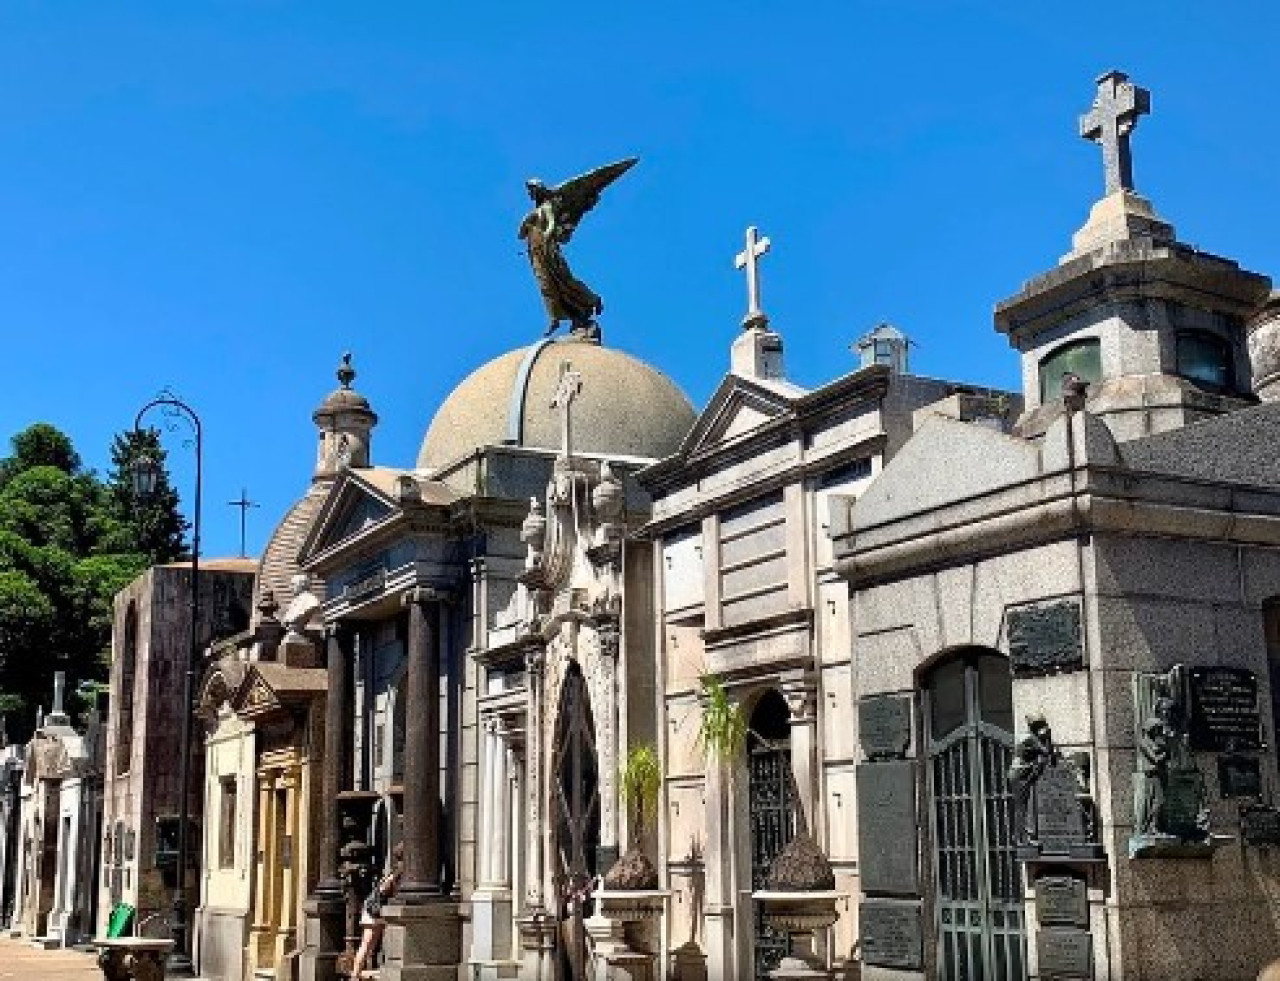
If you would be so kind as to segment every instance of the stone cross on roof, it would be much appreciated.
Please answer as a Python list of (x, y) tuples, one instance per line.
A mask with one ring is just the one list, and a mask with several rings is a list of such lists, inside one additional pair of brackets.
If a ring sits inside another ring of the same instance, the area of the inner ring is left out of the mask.
[(759, 259), (771, 248), (771, 241), (768, 237), (760, 238), (756, 226), (748, 226), (745, 237), (746, 248), (735, 256), (735, 269), (746, 269), (748, 300), (748, 311), (743, 321), (744, 328), (764, 328), (769, 320), (760, 307)]
[(1150, 112), (1150, 92), (1128, 81), (1128, 75), (1113, 69), (1098, 78), (1098, 93), (1089, 112), (1080, 117), (1080, 135), (1084, 138), (1100, 143), (1103, 149), (1105, 189), (1107, 195), (1123, 190), (1133, 190), (1132, 165), (1129, 144), (1129, 136), (1139, 117)]
[(553, 409), (560, 409), (562, 417), (562, 456), (567, 459), (571, 457), (571, 406), (582, 389), (582, 377), (580, 372), (574, 370), (570, 362), (566, 361), (561, 364), (560, 379), (550, 404)]

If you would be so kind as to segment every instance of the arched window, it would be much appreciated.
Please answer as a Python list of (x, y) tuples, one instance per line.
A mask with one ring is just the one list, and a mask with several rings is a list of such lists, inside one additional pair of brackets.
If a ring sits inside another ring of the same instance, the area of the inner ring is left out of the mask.
[(125, 614), (119, 683), (119, 704), (117, 712), (115, 755), (115, 772), (119, 775), (130, 771), (133, 739), (133, 714), (136, 673), (138, 621), (136, 605), (131, 601)]
[(1058, 347), (1041, 359), (1039, 373), (1040, 401), (1044, 403), (1056, 400), (1060, 393), (1062, 378), (1065, 373), (1070, 372), (1080, 377), (1092, 386), (1096, 386), (1102, 379), (1100, 340), (1095, 339), (1084, 339)]
[(1176, 335), (1176, 373), (1204, 389), (1214, 392), (1225, 392), (1233, 387), (1232, 355), (1230, 345), (1221, 337), (1205, 331), (1182, 331)]

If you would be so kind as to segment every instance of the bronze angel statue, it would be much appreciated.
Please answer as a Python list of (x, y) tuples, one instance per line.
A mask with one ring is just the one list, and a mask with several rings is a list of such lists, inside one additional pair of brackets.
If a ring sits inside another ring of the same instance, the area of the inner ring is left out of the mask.
[(569, 242), (581, 218), (596, 205), (603, 190), (637, 162), (635, 157), (595, 169), (551, 189), (538, 180), (527, 181), (526, 186), (534, 206), (520, 224), (519, 237), (527, 242), (527, 254), (550, 321), (546, 334), (551, 334), (567, 319), (573, 332), (591, 337), (598, 337), (598, 327), (594, 318), (603, 312), (602, 298), (572, 274), (561, 248)]

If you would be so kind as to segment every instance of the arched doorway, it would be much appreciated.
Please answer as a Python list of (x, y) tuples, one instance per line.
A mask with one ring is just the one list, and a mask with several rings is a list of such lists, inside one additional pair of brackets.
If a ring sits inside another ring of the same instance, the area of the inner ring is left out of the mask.
[[(796, 834), (795, 802), (791, 766), (789, 708), (778, 691), (770, 689), (761, 697), (749, 719), (746, 751), (747, 757), (750, 842), (751, 846), (751, 885), (753, 890), (764, 890), (771, 863)], [(764, 981), (790, 951), (789, 936), (764, 924), (760, 903), (755, 903), (753, 944), (754, 954), (754, 976)]]
[(1012, 801), (1006, 782), (1014, 741), (1012, 682), (1007, 660), (997, 653), (975, 649), (959, 652), (931, 671), (924, 680), (924, 711), (930, 822), (933, 850), (938, 981), (1023, 981), (1026, 977), (1025, 948), (1026, 929), (1021, 871), (1014, 852)]
[(593, 717), (585, 678), (577, 664), (570, 664), (562, 688), (552, 756), (551, 811), (554, 823), (555, 882), (560, 928), (558, 967), (562, 979), (586, 979), (589, 969), (584, 919), (591, 914), (584, 899), (588, 887), (598, 872), (597, 857), (600, 838), (600, 807), (598, 787), (598, 768)]

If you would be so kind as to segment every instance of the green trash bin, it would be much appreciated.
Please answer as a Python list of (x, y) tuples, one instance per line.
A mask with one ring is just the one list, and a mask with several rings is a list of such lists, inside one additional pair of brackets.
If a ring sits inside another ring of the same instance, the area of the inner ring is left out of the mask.
[(127, 903), (118, 903), (111, 911), (108, 922), (107, 935), (109, 939), (119, 938), (127, 935), (132, 925), (135, 912), (135, 908)]

